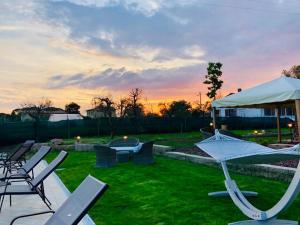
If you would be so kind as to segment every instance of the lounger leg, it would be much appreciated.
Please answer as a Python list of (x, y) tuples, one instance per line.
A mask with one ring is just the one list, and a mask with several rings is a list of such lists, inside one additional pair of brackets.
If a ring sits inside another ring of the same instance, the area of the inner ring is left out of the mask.
[(1, 212), (4, 201), (4, 199), (5, 195), (1, 195), (3, 196), (0, 196), (1, 200), (0, 208), (0, 212)]
[(251, 220), (241, 221), (227, 224), (230, 225), (298, 225), (298, 222), (296, 221), (284, 220), (272, 219), (271, 220), (259, 221)]
[[(221, 191), (217, 192), (212, 192), (208, 193), (208, 196), (213, 197), (229, 197), (229, 193), (226, 191)], [(258, 196), (258, 193), (257, 192), (247, 191), (242, 191), (243, 195), (246, 197), (254, 197)]]
[(12, 195), (10, 195), (10, 206), (12, 206)]
[(44, 202), (49, 209), (52, 210), (50, 206), (51, 206), (51, 203), (47, 197), (46, 197), (44, 188), (44, 184), (42, 183), (41, 182), (40, 191), (41, 192), (40, 195), (41, 197)]

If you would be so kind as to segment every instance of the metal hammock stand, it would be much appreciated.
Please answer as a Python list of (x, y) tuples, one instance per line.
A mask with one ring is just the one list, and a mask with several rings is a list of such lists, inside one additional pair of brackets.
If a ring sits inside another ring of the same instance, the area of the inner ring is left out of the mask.
[(291, 204), (297, 196), (300, 190), (300, 162), (294, 176), (287, 190), (279, 202), (270, 209), (266, 211), (260, 210), (254, 206), (246, 199), (247, 193), (255, 195), (255, 192), (242, 192), (238, 187), (235, 181), (231, 179), (226, 162), (255, 164), (264, 162), (267, 160), (272, 162), (287, 159), (296, 158), (300, 158), (299, 149), (299, 145), (293, 146), (294, 147), (278, 150), (273, 149), (251, 142), (245, 141), (220, 134), (216, 129), (215, 135), (203, 141), (196, 144), (196, 146), (208, 153), (221, 164), (225, 177), (225, 185), (228, 192), (220, 192), (215, 196), (229, 195), (236, 206), (240, 209), (243, 214), (247, 216), (250, 220), (242, 221), (231, 223), (229, 225), (298, 225), (298, 221), (283, 220), (277, 219), (277, 216)]

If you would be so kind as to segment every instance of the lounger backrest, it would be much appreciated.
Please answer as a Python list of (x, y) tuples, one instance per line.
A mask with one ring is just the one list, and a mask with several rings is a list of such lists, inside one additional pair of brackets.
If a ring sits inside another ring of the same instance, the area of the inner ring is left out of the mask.
[(30, 172), (46, 155), (50, 152), (51, 148), (50, 146), (41, 146), (39, 150), (21, 167), (26, 173)]
[(33, 187), (31, 188), (35, 188), (45, 180), (60, 164), (64, 161), (68, 154), (66, 151), (61, 151), (59, 155), (43, 170), (29, 183), (31, 183)]
[(35, 142), (34, 140), (28, 140), (22, 144), (21, 147), (16, 150), (8, 159), (8, 160), (13, 161), (18, 161), (29, 151), (30, 151), (31, 148)]
[(98, 155), (105, 158), (106, 157), (116, 157), (116, 150), (106, 146), (102, 145), (94, 145), (94, 148)]
[(75, 225), (79, 223), (81, 219), (85, 216), (88, 210), (95, 204), (99, 197), (101, 197), (105, 191), (108, 187), (106, 184), (98, 180), (91, 176), (88, 176), (62, 205), (46, 223), (45, 225)]

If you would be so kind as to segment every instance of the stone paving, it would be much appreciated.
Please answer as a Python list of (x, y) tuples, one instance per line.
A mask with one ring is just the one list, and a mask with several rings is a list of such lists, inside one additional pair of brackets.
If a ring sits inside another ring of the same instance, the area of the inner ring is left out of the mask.
[[(39, 196), (33, 195), (23, 195), (19, 196), (12, 196), (12, 207), (9, 206), (9, 197), (5, 197), (4, 205), (0, 214), (0, 225), (9, 225), (12, 219), (16, 217), (21, 215), (49, 210)], [(46, 195), (52, 204), (52, 209), (55, 210), (62, 204), (69, 194), (68, 190), (66, 189), (64, 185), (55, 173), (54, 173), (48, 177), (44, 183)], [(31, 218), (21, 219), (13, 224), (15, 225), (40, 225), (44, 224), (51, 215), (50, 213), (45, 215), (30, 217)], [(81, 225), (92, 225), (94, 224), (88, 215), (78, 224)], [(45, 161), (42, 161), (35, 169), (35, 174), (37, 174), (47, 165)], [(19, 184), (25, 184), (20, 182)]]

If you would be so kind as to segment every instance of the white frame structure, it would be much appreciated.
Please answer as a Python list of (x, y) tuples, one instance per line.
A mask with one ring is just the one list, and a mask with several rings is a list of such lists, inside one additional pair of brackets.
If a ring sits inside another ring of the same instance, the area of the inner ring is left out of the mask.
[(252, 220), (248, 221), (242, 221), (229, 224), (232, 225), (252, 225), (256, 224), (273, 225), (298, 225), (297, 221), (282, 220), (278, 220), (277, 217), (281, 212), (291, 205), (294, 200), (297, 196), (300, 190), (300, 165), (299, 163), (295, 174), (287, 190), (283, 196), (275, 206), (270, 209), (266, 211), (262, 211), (253, 206), (245, 197), (245, 196), (239, 189), (235, 181), (231, 179), (227, 166), (226, 162), (222, 162), (221, 165), (226, 179), (225, 184), (227, 191), (235, 205), (239, 208), (242, 213)]
[[(217, 157), (215, 157), (222, 167), (225, 178), (225, 185), (228, 192), (215, 192), (220, 194), (218, 196), (224, 196), (229, 195), (234, 203), (240, 210), (243, 214), (247, 216), (250, 220), (242, 221), (231, 223), (228, 225), (298, 225), (298, 221), (283, 220), (277, 219), (277, 216), (284, 210), (290, 206), (297, 196), (300, 191), (300, 162), (298, 165), (297, 169), (293, 178), (287, 190), (280, 200), (270, 209), (266, 211), (262, 211), (251, 204), (246, 198), (248, 192), (242, 192), (239, 188), (235, 181), (231, 179), (227, 166), (226, 160), (221, 160)], [(244, 157), (256, 157), (256, 159), (260, 157), (276, 157), (279, 155), (288, 155), (293, 156), (299, 158), (299, 152), (296, 152), (296, 150), (299, 146), (295, 147), (295, 146), (289, 149), (286, 149), (284, 154), (280, 153), (280, 151), (271, 149), (264, 154), (261, 152), (255, 156), (255, 152), (251, 155), (244, 156), (240, 153), (235, 156), (230, 156), (232, 160), (237, 160)], [(216, 135), (195, 145), (208, 153), (215, 153), (215, 149), (213, 150), (209, 150), (209, 146), (205, 144), (206, 140), (209, 142), (214, 139), (221, 142), (220, 137), (224, 137), (224, 141), (238, 141), (239, 139), (229, 137), (229, 136), (219, 134), (216, 130)], [(260, 146), (254, 143), (252, 143), (256, 146)], [(248, 143), (251, 145), (251, 142), (245, 142)], [(239, 140), (243, 143), (245, 141)], [(263, 149), (267, 147), (262, 146)], [(272, 150), (274, 152), (272, 155)]]

